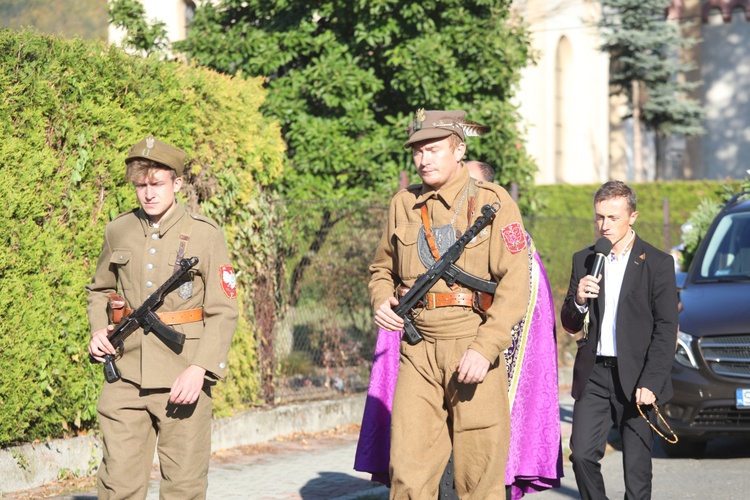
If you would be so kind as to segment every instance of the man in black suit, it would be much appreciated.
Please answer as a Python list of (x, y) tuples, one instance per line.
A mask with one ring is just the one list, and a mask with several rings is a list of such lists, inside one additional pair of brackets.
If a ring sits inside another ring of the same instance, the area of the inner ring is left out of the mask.
[(575, 400), (571, 441), (571, 459), (579, 491), (583, 499), (607, 499), (599, 462), (604, 454), (609, 429), (616, 423), (622, 438), (626, 499), (644, 500), (651, 497), (652, 470), (651, 457), (653, 435), (648, 422), (640, 415), (637, 404), (650, 419), (654, 403), (666, 402), (672, 395), (670, 372), (674, 355), (677, 330), (678, 304), (673, 258), (639, 238), (631, 228), (637, 217), (635, 192), (621, 181), (610, 181), (601, 186), (594, 196), (596, 225), (599, 235), (612, 243), (612, 251), (605, 259), (603, 271), (598, 277), (590, 274), (595, 257), (594, 247), (588, 247), (574, 254), (570, 285), (561, 313), (562, 326), (571, 334), (584, 330), (575, 362), (572, 395)]

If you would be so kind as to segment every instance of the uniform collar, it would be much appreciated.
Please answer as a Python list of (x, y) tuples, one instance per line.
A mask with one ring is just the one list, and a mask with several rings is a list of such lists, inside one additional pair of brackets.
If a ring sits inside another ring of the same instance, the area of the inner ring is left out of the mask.
[(468, 171), (465, 167), (462, 161), (461, 167), (457, 175), (447, 183), (437, 192), (431, 187), (423, 183), (420, 193), (417, 199), (417, 204), (422, 203), (428, 199), (435, 198), (439, 200), (447, 207), (451, 207), (460, 195), (464, 193), (468, 181), (470, 177)]
[[(179, 200), (176, 200), (176, 202), (164, 215), (161, 219), (158, 225), (158, 231), (161, 237), (180, 220), (186, 214), (186, 210)], [(140, 207), (137, 212), (138, 217), (145, 235), (154, 229), (151, 225), (147, 214)]]

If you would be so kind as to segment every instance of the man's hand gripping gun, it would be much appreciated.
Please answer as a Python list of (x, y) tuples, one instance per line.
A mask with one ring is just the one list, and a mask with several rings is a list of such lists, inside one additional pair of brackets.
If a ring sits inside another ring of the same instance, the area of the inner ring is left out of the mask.
[(463, 252), (466, 245), (472, 240), (489, 224), (501, 206), (496, 202), (491, 205), (486, 205), (481, 209), (482, 213), (473, 224), (424, 274), (420, 275), (416, 281), (393, 309), (396, 314), (404, 320), (404, 338), (411, 345), (415, 345), (424, 339), (414, 324), (414, 310), (418, 303), (426, 304), (426, 295), (433, 286), (443, 277), (450, 287), (456, 282), (476, 290), (494, 294), (497, 283), (481, 279), (471, 275), (458, 268), (455, 263)]
[[(130, 314), (124, 317), (108, 335), (108, 340), (116, 350), (121, 351), (123, 347), (123, 342), (128, 336), (139, 328), (143, 328), (145, 334), (151, 331), (164, 339), (179, 345), (183, 345), (185, 341), (185, 335), (171, 328), (162, 322), (155, 312), (163, 303), (165, 297), (179, 282), (199, 260), (196, 256), (188, 259), (182, 259), (179, 263), (179, 269), (152, 294), (144, 301), (142, 305)], [(113, 382), (120, 379), (120, 374), (115, 364), (115, 356), (106, 353), (104, 364), (104, 372), (107, 382)], [(91, 357), (92, 363), (97, 361)]]

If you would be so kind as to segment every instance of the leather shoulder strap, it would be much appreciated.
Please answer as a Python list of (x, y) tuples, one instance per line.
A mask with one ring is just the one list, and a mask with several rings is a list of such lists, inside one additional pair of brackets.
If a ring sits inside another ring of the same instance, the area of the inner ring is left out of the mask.
[(475, 178), (470, 178), (469, 182), (468, 193), (469, 200), (467, 210), (467, 227), (471, 226), (475, 217), (475, 204), (476, 196), (478, 189)]
[(174, 272), (177, 272), (180, 268), (180, 262), (184, 257), (187, 246), (190, 239), (190, 234), (192, 229), (193, 219), (190, 214), (186, 213), (182, 224), (180, 237), (179, 238), (179, 244), (178, 251), (175, 263)]

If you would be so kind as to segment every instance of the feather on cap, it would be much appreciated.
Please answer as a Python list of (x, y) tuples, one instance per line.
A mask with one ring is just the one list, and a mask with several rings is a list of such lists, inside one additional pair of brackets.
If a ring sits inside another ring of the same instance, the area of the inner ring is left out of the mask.
[(409, 138), (403, 147), (408, 148), (414, 143), (431, 139), (440, 139), (455, 134), (463, 141), (465, 137), (480, 136), (490, 131), (490, 127), (471, 121), (466, 121), (466, 112), (462, 110), (425, 110), (421, 108), (415, 112), (415, 118), (406, 129)]

